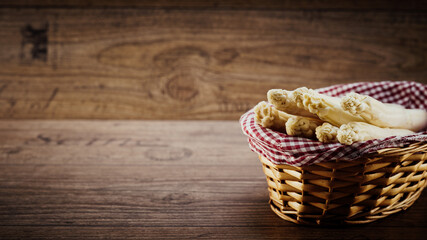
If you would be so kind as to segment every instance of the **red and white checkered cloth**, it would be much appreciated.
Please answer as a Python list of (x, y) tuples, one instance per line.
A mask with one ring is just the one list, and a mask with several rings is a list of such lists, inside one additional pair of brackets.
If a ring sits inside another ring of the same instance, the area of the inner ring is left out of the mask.
[[(344, 160), (354, 160), (366, 154), (372, 153), (384, 148), (395, 147), (402, 147), (408, 144), (416, 142), (427, 141), (427, 131), (426, 129), (413, 135), (401, 137), (390, 137), (383, 139), (378, 139), (355, 143), (351, 145), (343, 145), (339, 143), (324, 144), (318, 141), (305, 138), (289, 136), (263, 127), (255, 123), (253, 110), (251, 110), (240, 117), (240, 123), (244, 134), (248, 136), (248, 140), (251, 150), (265, 157), (275, 164), (287, 164), (295, 166), (302, 166), (311, 164), (339, 159)], [(396, 103), (410, 109), (422, 109), (427, 110), (427, 85), (413, 82), (390, 82), (386, 81), (384, 82), (343, 84), (319, 89), (316, 91), (330, 96), (341, 97), (351, 92), (356, 92), (361, 94), (368, 95), (380, 101), (387, 103)]]

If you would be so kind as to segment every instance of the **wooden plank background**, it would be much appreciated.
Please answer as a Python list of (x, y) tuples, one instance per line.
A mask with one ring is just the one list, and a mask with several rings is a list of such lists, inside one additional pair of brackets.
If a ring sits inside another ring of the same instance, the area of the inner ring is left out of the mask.
[(393, 240), (422, 239), (427, 229), (427, 197), (426, 192), (407, 210), (370, 224), (348, 227), (343, 226), (324, 228), (301, 226), (282, 220), (269, 208), (267, 184), (261, 165), (255, 153), (251, 152), (237, 122), (233, 121), (144, 121), (10, 120), (1, 120), (0, 125), (0, 217), (0, 239), (202, 239), (310, 239)]
[(159, 8), (166, 9), (164, 8), (197, 9), (203, 8), (228, 9), (253, 9), (257, 10), (268, 9), (282, 9), (287, 10), (292, 9), (303, 10), (312, 9), (310, 10), (325, 9), (339, 9), (354, 10), (358, 9), (379, 10), (416, 10), (427, 9), (423, 0), (407, 0), (403, 2), (398, 0), (391, 0), (387, 1), (381, 0), (350, 0), (346, 1), (328, 0), (265, 0), (261, 1), (257, 0), (170, 0), (158, 0), (154, 1), (150, 0), (64, 0), (60, 1), (54, 0), (1, 0), (0, 6), (11, 7), (29, 8), (40, 7), (49, 7), (60, 8), (64, 7), (71, 8), (79, 8), (83, 7), (88, 8), (128, 7)]
[(236, 120), (241, 114), (259, 101), (264, 100), (266, 91), (272, 88), (284, 88), (291, 89), (302, 86), (317, 88), (334, 84), (360, 81), (405, 80), (427, 83), (427, 11), (417, 0), (400, 6), (397, 2), (377, 1), (357, 3), (349, 2), (334, 5), (325, 1), (316, 1), (311, 6), (309, 0), (298, 3), (269, 1), (265, 4), (247, 2), (239, 8), (240, 1), (216, 1), (205, 3), (198, 1), (186, 1), (181, 5), (173, 1), (163, 1), (156, 3), (129, 1), (122, 3), (118, 1), (64, 1), (2, 1), (0, 12), (0, 118), (9, 119), (219, 119)]

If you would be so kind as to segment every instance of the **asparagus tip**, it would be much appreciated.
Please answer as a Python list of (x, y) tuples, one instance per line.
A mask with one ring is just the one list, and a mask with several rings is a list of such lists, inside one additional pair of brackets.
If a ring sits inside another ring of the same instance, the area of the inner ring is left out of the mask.
[(368, 107), (368, 106), (364, 101), (366, 97), (364, 97), (361, 95), (354, 92), (352, 92), (343, 97), (341, 101), (341, 106), (344, 110), (349, 112), (352, 114), (361, 114), (359, 113), (365, 112)]
[(255, 114), (254, 119), (255, 117), (255, 122), (263, 126), (264, 127), (271, 127), (273, 124), (274, 117), (272, 113), (272, 108), (265, 102), (259, 102), (254, 108), (254, 112)]
[(337, 137), (337, 131), (339, 128), (334, 126), (329, 123), (324, 122), (323, 125), (319, 126), (315, 129), (316, 136), (319, 141), (325, 143), (333, 143), (338, 142)]
[(286, 105), (287, 101), (286, 92), (280, 89), (272, 89), (267, 92), (267, 97), (269, 102), (275, 106), (276, 108), (280, 109), (284, 106)]
[(303, 102), (303, 95), (311, 90), (307, 89), (309, 88), (304, 87), (300, 87), (300, 88), (295, 89), (292, 93), (291, 97), (294, 102), (296, 103), (298, 107), (302, 108), (304, 107)]
[(357, 129), (356, 129), (350, 124), (343, 124), (339, 129), (338, 133), (337, 134), (337, 138), (339, 142), (346, 145), (350, 145), (353, 143), (358, 141), (359, 140), (358, 133)]
[(303, 104), (310, 112), (318, 115), (326, 108), (326, 104), (325, 104), (323, 99), (316, 94), (315, 92), (311, 91), (310, 91), (303, 94)]
[(314, 137), (316, 127), (320, 124), (316, 121), (312, 121), (311, 122), (309, 118), (306, 118), (302, 117), (297, 116), (289, 118), (285, 125), (286, 125), (286, 131), (288, 135), (295, 136), (303, 136), (309, 138)]

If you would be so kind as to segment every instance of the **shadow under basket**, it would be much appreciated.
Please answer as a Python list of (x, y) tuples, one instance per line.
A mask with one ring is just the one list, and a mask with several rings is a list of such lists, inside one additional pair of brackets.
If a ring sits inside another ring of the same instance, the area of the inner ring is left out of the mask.
[(406, 209), (412, 205), (426, 186), (427, 181), (427, 142), (411, 144), (404, 148), (393, 148), (383, 149), (372, 155), (352, 161), (336, 161), (314, 164), (309, 166), (297, 167), (286, 165), (276, 165), (260, 155), (260, 159), (266, 176), (270, 195), (270, 206), (277, 215), (284, 219), (298, 224), (319, 225), (358, 224), (369, 223)]

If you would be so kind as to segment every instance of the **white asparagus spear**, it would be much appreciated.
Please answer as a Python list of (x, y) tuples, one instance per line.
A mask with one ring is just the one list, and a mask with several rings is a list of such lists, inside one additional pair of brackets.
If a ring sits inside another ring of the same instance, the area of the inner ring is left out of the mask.
[(254, 110), (255, 116), (254, 116), (256, 123), (260, 124), (261, 126), (282, 132), (285, 132), (285, 125), (287, 121), (291, 116), (286, 113), (279, 111), (271, 106), (266, 102), (259, 102), (254, 108)]
[(362, 117), (367, 122), (380, 127), (398, 128), (405, 129), (409, 129), (413, 131), (418, 131), (426, 127), (427, 127), (427, 111), (419, 109), (405, 109), (403, 106), (395, 104), (389, 104), (383, 103), (369, 96), (356, 93), (353, 92), (346, 95), (341, 101), (342, 108), (354, 116)]
[(303, 108), (297, 106), (296, 102), (291, 97), (293, 92), (281, 89), (270, 89), (267, 94), (268, 102), (272, 104), (277, 109), (281, 111), (283, 111), (290, 114), (309, 117), (313, 118), (317, 118), (317, 116), (311, 113)]
[(350, 122), (350, 123), (342, 125), (338, 131), (337, 138), (339, 142), (343, 144), (350, 145), (355, 142), (364, 141), (375, 139), (384, 138), (394, 136), (404, 136), (414, 134), (414, 132), (406, 129), (401, 129), (383, 128), (372, 125), (367, 123), (361, 122)]
[(314, 90), (306, 88), (307, 87), (302, 87), (298, 88), (293, 91), (292, 92), (290, 98), (294, 101), (297, 106), (298, 107), (306, 110), (307, 111), (309, 110), (304, 106), (303, 101), (304, 100), (303, 96), (304, 94), (309, 92), (314, 91)]
[(340, 104), (341, 98), (337, 97), (333, 97), (323, 94), (321, 94), (316, 91), (312, 89), (309, 89), (305, 87), (302, 87), (295, 89), (292, 93), (291, 99), (295, 101), (298, 107), (304, 108), (304, 109), (308, 108), (304, 105), (304, 95), (307, 94), (315, 95), (319, 95), (324, 99), (335, 104)]
[(307, 110), (316, 115), (322, 120), (326, 121), (338, 127), (344, 124), (351, 122), (357, 121), (362, 122), (364, 121), (361, 117), (355, 116), (343, 110), (340, 104), (341, 101), (340, 98), (327, 96), (328, 95), (321, 94), (311, 89), (301, 88), (294, 91), (293, 96), (298, 106), (303, 106)]
[(324, 122), (322, 120), (316, 119), (299, 116), (295, 116), (290, 118), (289, 118), (287, 122), (286, 123), (286, 132), (288, 135), (295, 136), (300, 136), (308, 138), (311, 138), (315, 136), (315, 129)]
[(321, 142), (326, 143), (338, 143), (337, 135), (339, 128), (330, 124), (326, 122), (319, 126), (317, 127), (315, 131), (317, 139)]
[[(254, 109), (255, 115), (254, 117), (256, 122), (264, 127), (272, 129), (281, 132), (285, 132), (289, 135), (294, 136), (313, 137), (316, 127), (322, 124), (322, 120), (292, 115), (278, 110), (274, 107), (270, 105), (266, 102), (261, 102), (256, 105)], [(289, 119), (292, 119), (288, 125), (287, 123)]]

